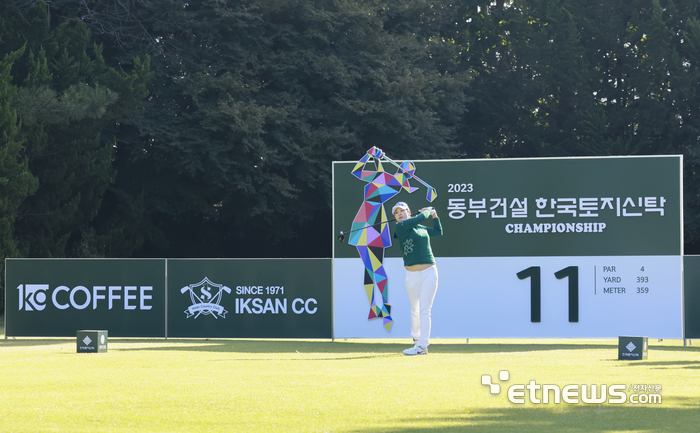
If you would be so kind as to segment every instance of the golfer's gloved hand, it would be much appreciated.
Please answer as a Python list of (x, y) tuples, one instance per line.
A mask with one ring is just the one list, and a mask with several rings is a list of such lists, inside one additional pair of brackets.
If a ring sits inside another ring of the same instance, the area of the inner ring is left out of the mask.
[(374, 157), (378, 158), (377, 159), (381, 158), (384, 154), (384, 152), (380, 149), (375, 146), (374, 146), (367, 152), (371, 154), (374, 153)]

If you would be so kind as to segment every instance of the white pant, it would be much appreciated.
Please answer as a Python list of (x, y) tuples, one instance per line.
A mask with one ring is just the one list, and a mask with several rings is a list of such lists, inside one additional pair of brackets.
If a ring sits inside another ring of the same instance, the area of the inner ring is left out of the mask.
[(428, 347), (431, 330), (431, 311), (438, 284), (438, 276), (437, 267), (434, 265), (424, 270), (415, 272), (406, 270), (406, 274), (405, 283), (411, 307), (411, 334), (414, 340), (418, 340), (417, 344), (422, 347)]

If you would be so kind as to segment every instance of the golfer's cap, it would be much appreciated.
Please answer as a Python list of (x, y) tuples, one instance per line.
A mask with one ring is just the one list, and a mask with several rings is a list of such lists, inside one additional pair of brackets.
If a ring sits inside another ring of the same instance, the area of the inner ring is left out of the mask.
[(392, 213), (393, 215), (396, 210), (396, 209), (401, 208), (406, 209), (404, 210), (410, 211), (409, 207), (408, 206), (405, 202), (397, 202), (393, 207), (392, 209)]

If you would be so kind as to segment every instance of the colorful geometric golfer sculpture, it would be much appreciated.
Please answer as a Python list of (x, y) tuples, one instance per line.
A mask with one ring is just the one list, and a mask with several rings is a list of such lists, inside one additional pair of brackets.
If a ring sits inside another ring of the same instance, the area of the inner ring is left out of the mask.
[[(365, 267), (364, 276), (364, 286), (370, 307), (368, 319), (382, 318), (383, 325), (389, 333), (394, 322), (391, 316), (391, 307), (388, 301), (388, 279), (383, 265), (384, 249), (391, 246), (391, 235), (384, 204), (400, 193), (401, 189), (411, 193), (418, 189), (410, 186), (409, 179), (414, 178), (415, 166), (410, 160), (399, 164), (386, 158), (380, 148), (372, 147), (358, 162), (352, 171), (353, 176), (368, 183), (364, 189), (364, 200), (353, 222), (348, 243), (356, 247)], [(394, 174), (386, 173), (382, 165), (383, 158), (400, 169)], [(429, 188), (428, 201), (432, 202), (438, 196), (433, 188), (418, 180)], [(370, 162), (373, 167), (367, 169)]]

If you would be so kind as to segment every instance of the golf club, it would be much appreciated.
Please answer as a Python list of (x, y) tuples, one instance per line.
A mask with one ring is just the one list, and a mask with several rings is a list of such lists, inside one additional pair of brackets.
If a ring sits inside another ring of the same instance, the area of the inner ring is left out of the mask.
[(342, 243), (345, 239), (345, 235), (352, 232), (365, 229), (365, 228), (370, 227), (381, 224), (389, 223), (390, 222), (395, 221), (395, 218), (386, 221), (380, 222), (356, 229), (346, 232), (340, 231), (339, 233), (338, 240)]
[(409, 176), (414, 179), (428, 188), (426, 199), (432, 203), (437, 197), (437, 193), (436, 189), (425, 182), (413, 174), (406, 171), (401, 165), (382, 154), (383, 159), (392, 164)]

